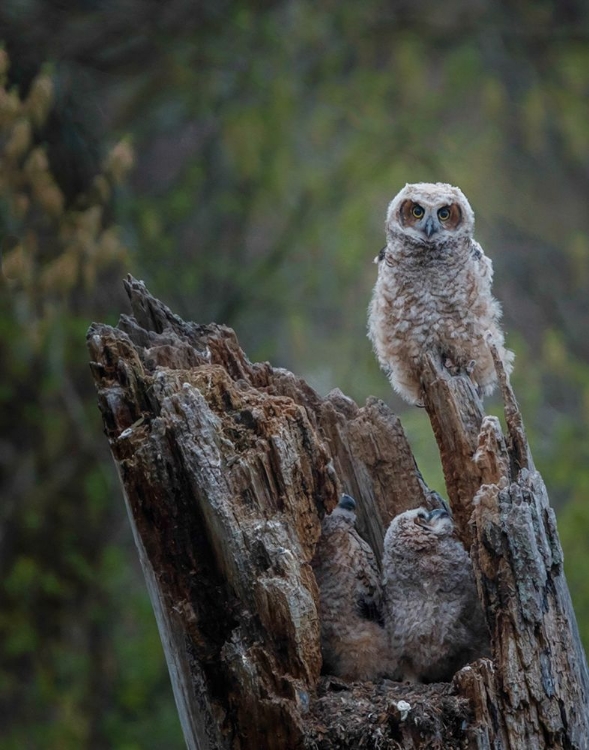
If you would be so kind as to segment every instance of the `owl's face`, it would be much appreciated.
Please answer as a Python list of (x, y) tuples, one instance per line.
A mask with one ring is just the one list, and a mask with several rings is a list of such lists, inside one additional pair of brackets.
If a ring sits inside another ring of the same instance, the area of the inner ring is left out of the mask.
[(423, 245), (443, 245), (457, 238), (466, 236), (472, 237), (474, 226), (474, 215), (469, 203), (460, 189), (443, 183), (417, 183), (406, 185), (391, 202), (388, 209), (386, 225), (387, 231), (397, 237), (401, 234)]
[(443, 536), (453, 532), (454, 525), (450, 514), (446, 509), (438, 508), (432, 510), (428, 510), (424, 508), (419, 508), (404, 512), (397, 517), (401, 525), (410, 532), (415, 533), (411, 526), (417, 526), (420, 531), (438, 536)]
[(415, 511), (414, 522), (428, 533), (438, 536), (445, 536), (453, 532), (454, 526), (450, 513), (446, 509), (438, 508), (430, 511), (420, 508)]
[(387, 532), (385, 540), (385, 547), (390, 546), (400, 549), (414, 548), (418, 550), (434, 546), (440, 538), (452, 535), (454, 530), (454, 524), (448, 511), (440, 508), (431, 511), (424, 508), (419, 508), (403, 512), (394, 518)]

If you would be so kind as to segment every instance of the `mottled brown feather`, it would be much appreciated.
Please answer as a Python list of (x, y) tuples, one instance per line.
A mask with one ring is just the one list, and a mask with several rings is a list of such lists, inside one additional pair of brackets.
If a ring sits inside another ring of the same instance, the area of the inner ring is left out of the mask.
[(323, 520), (322, 531), (312, 563), (320, 594), (321, 645), (325, 672), (350, 680), (372, 680), (391, 672), (388, 656), (388, 642), (385, 630), (378, 622), (365, 616), (371, 611), (378, 620), (381, 612), (382, 591), (378, 567), (372, 550), (366, 541), (361, 538), (355, 528), (355, 513), (340, 506)]

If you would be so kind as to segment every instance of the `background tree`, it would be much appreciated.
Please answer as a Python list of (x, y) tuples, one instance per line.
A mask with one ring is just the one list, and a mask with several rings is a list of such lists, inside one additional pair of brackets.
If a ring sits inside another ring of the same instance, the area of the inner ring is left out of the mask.
[[(122, 543), (127, 536), (125, 521), (114, 499), (121, 493), (96, 435), (101, 431), (95, 412), (94, 395), (83, 360), (83, 339), (88, 317), (101, 309), (106, 316), (122, 299), (119, 280), (129, 260), (118, 230), (104, 218), (113, 190), (132, 162), (132, 153), (123, 142), (111, 150), (103, 170), (70, 203), (54, 178), (45, 148), (36, 142), (53, 103), (53, 83), (49, 73), (38, 74), (23, 99), (4, 87), (9, 61), (5, 52), (0, 50), (0, 226), (2, 230), (2, 294), (0, 298), (0, 365), (2, 369), (1, 511), (0, 668), (1, 743), (3, 747), (105, 747), (120, 743), (130, 734), (138, 742), (146, 734), (165, 743), (176, 729), (168, 702), (158, 711), (158, 695), (163, 685), (160, 663), (143, 659), (142, 653), (158, 647), (151, 628), (142, 626), (148, 610), (142, 594), (127, 591), (136, 582)], [(132, 722), (152, 704), (153, 718), (137, 730)]]

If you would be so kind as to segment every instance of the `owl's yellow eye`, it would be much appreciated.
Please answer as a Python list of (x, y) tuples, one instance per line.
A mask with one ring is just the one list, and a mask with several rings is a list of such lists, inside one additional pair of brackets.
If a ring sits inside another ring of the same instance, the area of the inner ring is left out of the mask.
[(412, 209), (412, 214), (415, 218), (419, 219), (423, 217), (425, 212), (423, 208), (419, 205), (415, 204)]
[(447, 207), (442, 207), (444, 208), (439, 209), (437, 213), (439, 219), (443, 222), (447, 221), (450, 217), (451, 211), (450, 213), (450, 209)]

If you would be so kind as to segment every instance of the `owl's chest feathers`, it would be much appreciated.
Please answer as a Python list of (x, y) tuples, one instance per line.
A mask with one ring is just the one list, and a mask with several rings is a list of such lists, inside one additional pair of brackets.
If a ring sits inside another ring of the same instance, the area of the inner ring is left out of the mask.
[(418, 563), (405, 575), (398, 569), (396, 578), (386, 590), (387, 603), (399, 631), (407, 642), (414, 641), (423, 642), (428, 641), (443, 642), (447, 635), (454, 625), (456, 613), (460, 610), (463, 597), (465, 580), (455, 564), (446, 565), (444, 560), (437, 560), (437, 572), (433, 573), (430, 565), (426, 570)]
[(447, 538), (439, 541), (437, 546), (420, 552), (415, 556), (406, 557), (408, 553), (404, 550), (390, 556), (387, 561), (387, 568), (393, 571), (390, 589), (393, 597), (405, 596), (409, 598), (428, 599), (442, 595), (446, 598), (454, 596), (461, 597), (463, 593), (463, 586), (470, 573), (470, 560), (464, 548), (454, 538)]
[(407, 591), (407, 595), (400, 598), (395, 598), (389, 601), (390, 613), (396, 624), (395, 630), (400, 634), (405, 643), (443, 642), (454, 618), (453, 614), (458, 608), (458, 599), (443, 594), (432, 584), (425, 581), (420, 586)]
[(451, 250), (417, 257), (404, 251), (400, 252), (392, 252), (381, 266), (381, 275), (385, 292), (399, 299), (412, 297), (424, 301), (425, 305), (444, 306), (459, 292), (472, 285), (473, 280), (472, 276), (470, 252), (464, 246)]
[(472, 337), (472, 328), (477, 320), (478, 283), (472, 259), (467, 252), (457, 252), (444, 258), (434, 258), (428, 263), (418, 263), (401, 255), (388, 265), (384, 262), (379, 275), (378, 288), (383, 322), (393, 326), (401, 336), (410, 331), (426, 340), (431, 341), (441, 338), (448, 340), (459, 336)]

